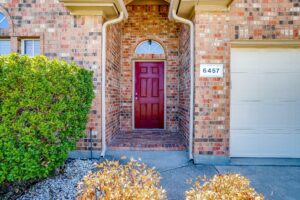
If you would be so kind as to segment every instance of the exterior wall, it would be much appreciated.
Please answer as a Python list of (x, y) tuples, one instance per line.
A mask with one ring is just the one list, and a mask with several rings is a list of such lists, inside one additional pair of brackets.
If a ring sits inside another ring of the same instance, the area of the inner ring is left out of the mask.
[[(300, 39), (300, 5), (299, 0), (234, 0), (229, 12), (196, 12), (194, 17), (195, 27), (195, 90), (194, 149), (195, 158), (220, 157), (225, 157), (229, 156), (230, 88), (230, 40), (269, 40)], [(166, 61), (167, 73), (167, 129), (171, 131), (181, 131), (187, 140), (188, 136), (189, 88), (189, 53), (188, 30), (186, 26), (168, 20), (168, 6), (147, 5), (129, 5), (127, 7), (130, 17), (119, 25), (113, 25), (108, 29), (107, 74), (107, 137), (108, 141), (121, 130), (129, 132), (132, 128), (132, 84), (133, 76), (132, 72), (133, 60), (144, 59), (157, 59)], [(20, 40), (24, 38), (41, 38), (41, 52), (50, 58), (64, 59), (69, 62), (73, 61), (79, 65), (94, 71), (94, 89), (96, 94), (86, 130), (93, 129), (94, 145), (95, 150), (101, 150), (101, 30), (103, 19), (99, 16), (71, 16), (64, 6), (56, 0), (23, 1), (19, 0), (0, 0), (0, 11), (10, 16), (10, 31), (0, 31), (0, 37), (10, 38), (13, 52), (20, 52)], [(166, 55), (135, 55), (134, 51), (137, 45), (147, 39), (152, 39), (160, 42), (166, 51)], [(201, 63), (225, 63), (225, 78), (199, 78), (199, 67)], [(89, 135), (78, 142), (78, 150), (89, 150)]]
[[(167, 76), (167, 102), (167, 121), (166, 125), (168, 130), (173, 131), (178, 131), (178, 112), (179, 90), (178, 86), (179, 80), (178, 68), (179, 64), (179, 31), (180, 27), (177, 23), (169, 21), (168, 16), (168, 6), (146, 5), (129, 5), (127, 8), (129, 14), (129, 18), (122, 23), (122, 61), (121, 84), (121, 131), (132, 131), (132, 122), (133, 118), (132, 113), (133, 106), (132, 105), (132, 89), (133, 73), (132, 75), (133, 60), (142, 59), (146, 59), (150, 60), (155, 59), (162, 59), (166, 58)], [(166, 55), (148, 55), (138, 56), (134, 54), (134, 50), (139, 43), (148, 39), (152, 39), (160, 43), (165, 49)]]
[[(195, 116), (194, 149), (195, 159), (204, 162), (206, 158), (212, 163), (215, 157), (220, 160), (229, 155), (230, 90), (230, 40), (254, 40), (275, 39), (279, 40), (286, 39), (300, 39), (300, 5), (298, 1), (286, 0), (275, 1), (267, 0), (252, 1), (240, 0), (235, 0), (233, 3), (229, 12), (200, 12), (195, 14), (196, 51), (195, 76)], [(224, 78), (199, 78), (199, 67), (201, 63), (225, 63), (225, 73)]]
[[(9, 32), (0, 32), (0, 37), (11, 37), (12, 51), (20, 53), (20, 39), (25, 38), (40, 38), (41, 42), (41, 52), (49, 58), (54, 58), (63, 59), (69, 62), (73, 61), (79, 65), (94, 71), (94, 89), (96, 96), (94, 100), (87, 127), (87, 130), (93, 128), (94, 145), (94, 149), (99, 150), (101, 149), (101, 82), (101, 29), (103, 21), (102, 17), (98, 16), (71, 16), (64, 6), (56, 0), (38, 1), (29, 1), (11, 0), (2, 0), (0, 3), (0, 11), (5, 10), (11, 18), (14, 27), (11, 26)], [(78, 142), (78, 150), (87, 150), (89, 145), (88, 135)]]
[(179, 95), (178, 116), (179, 120), (178, 123), (179, 127), (179, 131), (184, 137), (186, 141), (186, 144), (188, 144), (189, 138), (189, 125), (190, 95), (190, 83), (191, 85), (190, 78), (190, 34), (189, 27), (186, 25), (181, 25), (179, 40), (179, 47), (180, 51), (179, 56)]
[(112, 138), (120, 131), (120, 90), (121, 68), (121, 27), (122, 26), (119, 24), (108, 26), (107, 35), (107, 54), (106, 77), (106, 97), (107, 95), (106, 102), (106, 133), (107, 143), (109, 143)]

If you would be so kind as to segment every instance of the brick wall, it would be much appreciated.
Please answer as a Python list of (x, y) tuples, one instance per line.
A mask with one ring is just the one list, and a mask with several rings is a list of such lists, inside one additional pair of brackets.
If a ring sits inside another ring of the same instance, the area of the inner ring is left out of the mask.
[(107, 142), (109, 143), (112, 138), (120, 131), (120, 90), (121, 68), (121, 28), (121, 24), (116, 24), (108, 27), (107, 34), (107, 54), (106, 77), (106, 98), (107, 96), (106, 103), (106, 128)]
[(179, 47), (180, 51), (179, 56), (179, 95), (178, 116), (179, 120), (178, 123), (179, 127), (179, 131), (184, 137), (186, 141), (187, 144), (189, 140), (189, 126), (190, 94), (190, 83), (191, 85), (190, 78), (190, 31), (188, 26), (186, 25), (181, 25), (179, 40)]
[[(229, 75), (229, 48), (228, 43), (229, 39), (228, 24), (229, 20), (228, 13), (197, 13), (195, 16), (195, 27), (196, 33), (195, 37), (196, 41), (195, 47), (196, 51), (195, 62), (195, 109), (194, 111), (195, 115), (194, 132), (195, 136), (194, 141), (194, 154), (208, 154), (223, 155), (228, 153), (229, 123)], [(199, 69), (200, 63), (224, 63), (226, 67), (225, 74), (225, 78), (200, 78), (200, 73)]]
[[(256, 1), (242, 0), (235, 0), (233, 3), (229, 12), (213, 12), (209, 13), (201, 12), (195, 14), (196, 43), (195, 98), (195, 125), (194, 154), (207, 155), (229, 155), (230, 94), (230, 40), (245, 40), (296, 39), (300, 39), (299, 33), (300, 27), (300, 5), (299, 0), (280, 0), (276, 1), (270, 0), (260, 0)], [(225, 63), (225, 74), (224, 78), (199, 78), (199, 69), (200, 63)]]
[[(87, 129), (93, 128), (94, 140), (94, 148), (99, 150), (101, 147), (101, 114), (101, 72), (101, 26), (104, 20), (99, 16), (71, 16), (67, 10), (56, 0), (29, 0), (25, 1), (21, 0), (2, 0), (0, 4), (0, 11), (4, 9), (11, 18), (14, 27), (10, 26), (10, 32), (0, 32), (0, 37), (10, 37), (12, 45), (13, 52), (20, 52), (20, 38), (40, 38), (41, 42), (41, 52), (50, 58), (54, 58), (63, 59), (69, 62), (72, 61), (83, 67), (94, 71), (94, 89), (96, 96), (93, 102), (93, 107), (90, 114), (89, 121)], [(88, 136), (78, 142), (78, 149), (83, 150), (87, 150), (89, 145)]]
[(232, 5), (230, 12), (230, 38), (233, 39), (294, 39), (300, 39), (300, 0), (256, 0), (249, 1), (243, 0), (235, 0)]
[[(129, 14), (129, 18), (122, 23), (122, 61), (121, 84), (121, 129), (127, 131), (133, 130), (132, 129), (132, 73), (133, 59), (161, 59), (166, 58), (167, 68), (167, 129), (173, 131), (178, 131), (178, 112), (179, 90), (178, 86), (179, 80), (178, 68), (179, 64), (179, 35), (180, 25), (174, 22), (169, 21), (168, 16), (168, 6), (146, 5), (129, 5), (127, 8)], [(164, 48), (167, 54), (163, 56), (148, 55), (140, 56), (134, 54), (134, 50), (139, 43), (148, 39), (152, 39), (160, 43)]]

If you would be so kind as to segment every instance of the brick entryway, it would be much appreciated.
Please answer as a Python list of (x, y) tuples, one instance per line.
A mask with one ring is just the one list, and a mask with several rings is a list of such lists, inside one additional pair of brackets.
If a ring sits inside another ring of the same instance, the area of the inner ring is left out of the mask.
[(180, 133), (176, 132), (164, 131), (165, 130), (159, 131), (140, 131), (136, 131), (128, 132), (122, 132), (116, 135), (112, 140), (109, 145), (109, 149), (114, 150), (174, 150), (186, 150), (187, 148), (185, 142), (186, 141)]

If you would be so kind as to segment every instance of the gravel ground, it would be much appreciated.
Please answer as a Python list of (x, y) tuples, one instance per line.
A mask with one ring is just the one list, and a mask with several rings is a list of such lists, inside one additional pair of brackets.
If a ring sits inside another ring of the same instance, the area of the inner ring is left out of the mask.
[(95, 168), (95, 161), (87, 160), (73, 160), (66, 164), (65, 172), (61, 175), (47, 179), (35, 185), (25, 194), (17, 200), (66, 200), (75, 199), (77, 183), (86, 175)]

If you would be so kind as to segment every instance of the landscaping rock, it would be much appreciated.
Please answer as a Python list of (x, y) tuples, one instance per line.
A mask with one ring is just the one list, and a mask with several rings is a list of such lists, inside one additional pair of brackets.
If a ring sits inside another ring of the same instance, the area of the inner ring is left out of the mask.
[(31, 189), (18, 199), (19, 200), (64, 200), (75, 199), (76, 195), (77, 187), (77, 183), (86, 175), (91, 171), (95, 170), (95, 161), (89, 160), (72, 160), (66, 164), (65, 172), (61, 175), (50, 178), (36, 184)]

